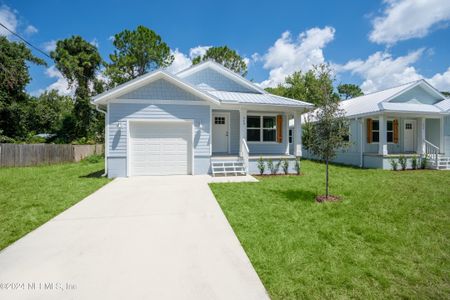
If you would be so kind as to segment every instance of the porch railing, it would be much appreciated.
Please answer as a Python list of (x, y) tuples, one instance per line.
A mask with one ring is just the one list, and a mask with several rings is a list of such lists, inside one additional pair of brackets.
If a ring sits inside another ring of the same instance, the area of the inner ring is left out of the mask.
[(248, 175), (249, 167), (249, 149), (247, 143), (245, 139), (242, 139), (241, 142), (241, 146), (242, 152), (241, 154), (244, 165), (245, 170)]
[(426, 140), (424, 140), (425, 144), (425, 155), (435, 163), (435, 167), (436, 166), (438, 165), (439, 153), (439, 147)]

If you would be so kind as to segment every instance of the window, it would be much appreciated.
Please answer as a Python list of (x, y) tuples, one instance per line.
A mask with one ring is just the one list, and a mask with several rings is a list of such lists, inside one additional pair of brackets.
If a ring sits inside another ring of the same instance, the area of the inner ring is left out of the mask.
[(405, 129), (408, 130), (412, 130), (413, 128), (412, 127), (412, 123), (405, 123)]
[(293, 141), (293, 130), (291, 129), (289, 129), (289, 143), (291, 144)]
[(276, 142), (276, 116), (247, 116), (247, 141), (252, 142)]
[(215, 117), (214, 122), (216, 124), (221, 125), (225, 124), (225, 117)]
[(388, 120), (387, 122), (387, 126), (386, 130), (387, 134), (387, 142), (389, 143), (393, 143), (394, 139), (393, 120)]
[(377, 120), (372, 120), (372, 142), (379, 142), (379, 121)]

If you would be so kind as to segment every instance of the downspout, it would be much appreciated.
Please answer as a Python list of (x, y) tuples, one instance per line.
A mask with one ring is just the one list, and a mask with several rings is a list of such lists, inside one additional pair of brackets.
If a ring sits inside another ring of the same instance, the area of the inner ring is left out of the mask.
[(363, 135), (363, 119), (361, 118), (357, 119), (359, 120), (360, 138), (359, 137), (360, 143), (360, 168), (363, 168)]
[(107, 176), (107, 162), (108, 146), (107, 136), (108, 122), (107, 111), (100, 109), (98, 104), (96, 104), (95, 107), (95, 109), (99, 112), (104, 114), (105, 115), (105, 119), (104, 142), (104, 148), (105, 156), (104, 163), (105, 167), (104, 173), (100, 176), (105, 177)]

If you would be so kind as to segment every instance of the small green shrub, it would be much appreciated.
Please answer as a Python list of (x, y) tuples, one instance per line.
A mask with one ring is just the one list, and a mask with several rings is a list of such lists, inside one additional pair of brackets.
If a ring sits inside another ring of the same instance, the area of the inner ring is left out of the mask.
[(397, 160), (393, 159), (391, 159), (390, 162), (391, 166), (393, 171), (397, 171), (398, 167), (398, 163)]
[(289, 171), (289, 161), (287, 159), (283, 159), (282, 164), (282, 168), (285, 175), (287, 175)]
[(265, 171), (265, 163), (263, 159), (261, 158), (263, 157), (260, 157), (257, 162), (257, 166), (259, 170), (261, 176), (262, 175), (263, 175)]
[(401, 155), (398, 159), (399, 165), (400, 163), (401, 168), (403, 171), (406, 170), (407, 164), (407, 158), (405, 156)]
[(272, 159), (269, 159), (267, 165), (269, 170), (272, 175), (276, 175), (278, 172), (282, 161), (281, 160), (276, 163), (274, 163)]
[(295, 166), (296, 174), (299, 175), (301, 174), (301, 159), (299, 156), (297, 159), (296, 157)]
[(428, 158), (427, 156), (423, 156), (421, 159), (421, 169), (426, 169), (428, 162)]
[(413, 170), (417, 170), (418, 168), (418, 160), (417, 156), (413, 156), (411, 160), (411, 165)]
[(93, 154), (95, 155), (91, 155), (84, 158), (83, 159), (82, 161), (88, 163), (96, 163), (100, 162), (103, 158), (103, 155)]

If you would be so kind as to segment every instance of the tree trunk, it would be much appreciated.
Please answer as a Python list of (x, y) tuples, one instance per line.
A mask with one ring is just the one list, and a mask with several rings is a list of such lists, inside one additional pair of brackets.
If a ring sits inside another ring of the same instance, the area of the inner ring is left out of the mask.
[(326, 198), (328, 198), (329, 194), (329, 161), (327, 157), (326, 162)]

